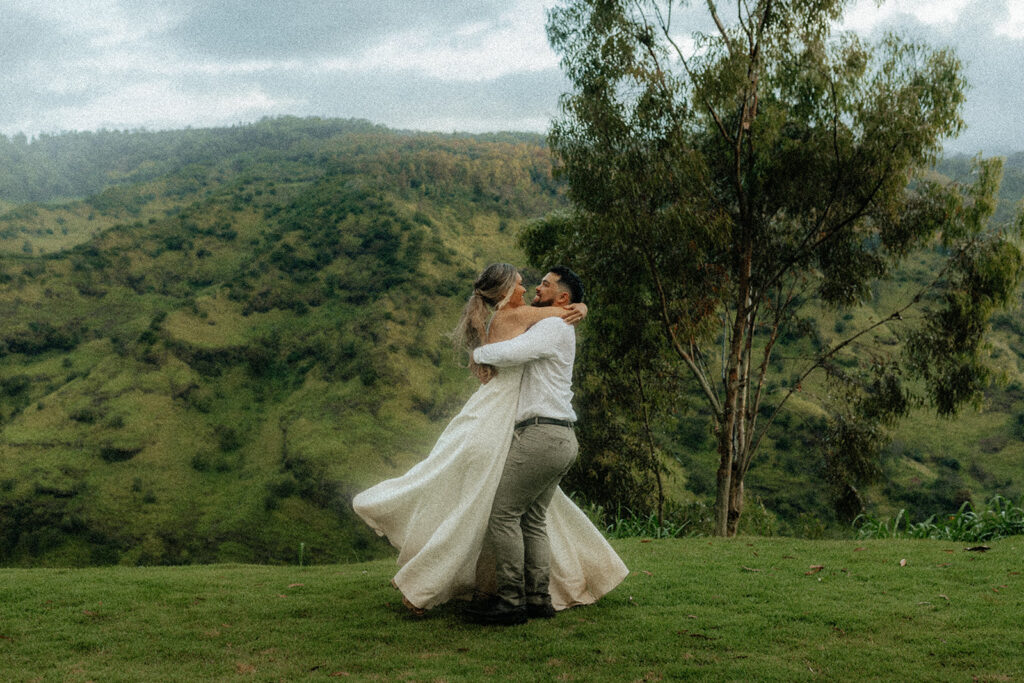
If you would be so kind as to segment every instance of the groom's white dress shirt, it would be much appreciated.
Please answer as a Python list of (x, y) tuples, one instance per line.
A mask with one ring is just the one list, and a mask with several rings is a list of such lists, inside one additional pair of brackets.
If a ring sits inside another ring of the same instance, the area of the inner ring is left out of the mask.
[(540, 320), (522, 334), (509, 340), (481, 346), (474, 350), (473, 357), (476, 363), (502, 367), (511, 367), (525, 364), (516, 417), (516, 422), (535, 417), (542, 417), (573, 421), (577, 419), (571, 404), (572, 395), (571, 386), (573, 366), (575, 355), (575, 333), (573, 328), (557, 316)]

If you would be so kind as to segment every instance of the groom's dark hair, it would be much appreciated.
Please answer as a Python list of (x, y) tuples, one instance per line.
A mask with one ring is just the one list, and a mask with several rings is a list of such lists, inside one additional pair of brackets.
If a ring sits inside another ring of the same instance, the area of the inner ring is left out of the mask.
[(549, 269), (549, 272), (553, 273), (559, 277), (559, 284), (562, 289), (567, 290), (570, 294), (570, 299), (571, 303), (580, 303), (584, 300), (585, 290), (583, 285), (578, 275), (568, 267), (561, 265), (557, 265)]

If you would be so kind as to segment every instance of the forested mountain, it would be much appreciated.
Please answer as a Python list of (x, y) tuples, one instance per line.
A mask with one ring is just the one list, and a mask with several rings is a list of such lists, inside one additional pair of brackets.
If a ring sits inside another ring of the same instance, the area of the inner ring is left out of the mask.
[[(240, 163), (257, 158), (286, 154), (294, 157), (315, 151), (318, 145), (342, 135), (364, 135), (371, 146), (373, 136), (412, 139), (416, 134), (389, 130), (362, 120), (349, 120), (283, 117), (265, 120), (256, 125), (244, 125), (227, 128), (151, 132), (129, 131), (70, 132), (57, 135), (43, 134), (30, 141), (23, 135), (10, 138), (0, 135), (0, 199), (12, 202), (43, 202), (94, 195), (111, 186), (144, 182), (178, 172), (191, 165), (207, 165), (233, 159)], [(473, 137), (480, 142), (541, 143), (541, 137), (534, 134), (498, 134)]]
[[(542, 138), (533, 135), (445, 136), (390, 131), (364, 122), (287, 118), (217, 130), (75, 133), (29, 140), (0, 138), (0, 565), (238, 561), (295, 562), (300, 553), (313, 562), (366, 559), (388, 550), (349, 510), (353, 493), (418, 461), (475, 386), (446, 339), (476, 273), (492, 260), (524, 262), (515, 238), (525, 223), (566, 206)], [(948, 423), (915, 415), (890, 449), (886, 480), (869, 496), (879, 511), (908, 506), (918, 514), (944, 512), (966, 499), (1021, 492), (1024, 323), (1017, 311), (998, 318), (994, 350), (1008, 378), (981, 412)], [(814, 402), (805, 401), (778, 425), (767, 456), (749, 474), (750, 530), (814, 534), (836, 525), (815, 455)], [(698, 523), (713, 486), (714, 444), (700, 416), (679, 405), (657, 428), (672, 513)], [(618, 502), (648, 512), (651, 494), (618, 496), (615, 472), (585, 452), (565, 487), (587, 493), (612, 515)], [(1008, 159), (998, 219), (1006, 221), (1024, 190), (1024, 154)], [(951, 177), (970, 172), (969, 159), (945, 160), (937, 171)], [(581, 401), (602, 380), (579, 366)], [(835, 315), (816, 322), (822, 333), (857, 322)], [(896, 293), (877, 291), (879, 303)], [(913, 266), (927, 272), (927, 257)]]
[[(511, 240), (517, 224), (561, 205), (548, 157), (537, 141), (403, 135), (358, 124), (279, 120), (224, 134), (227, 141), (184, 163), (142, 158), (120, 171), (135, 178), (153, 164), (166, 164), (170, 172), (138, 182), (112, 184), (91, 197), (54, 204), (19, 204), (0, 218), (7, 236), (0, 271), (0, 553), (3, 564), (296, 560), (302, 542), (308, 561), (358, 559), (385, 549), (349, 510), (351, 493), (422, 458), (451, 412), (474, 387), (446, 339), (479, 266), (495, 259), (516, 259)], [(203, 148), (215, 131), (165, 134), (165, 149)], [(80, 166), (101, 177), (108, 161), (101, 155)]]

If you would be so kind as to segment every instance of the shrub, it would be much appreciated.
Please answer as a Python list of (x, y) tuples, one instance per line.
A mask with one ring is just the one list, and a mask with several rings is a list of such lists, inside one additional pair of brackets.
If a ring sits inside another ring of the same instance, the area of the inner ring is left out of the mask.
[(66, 326), (61, 330), (46, 322), (32, 321), (26, 329), (15, 331), (3, 341), (6, 345), (8, 352), (29, 355), (37, 355), (52, 350), (72, 350), (79, 344), (82, 338), (82, 330), (71, 326)]
[(11, 377), (0, 379), (0, 394), (13, 398), (22, 394), (31, 386), (31, 379), (26, 375), (16, 375)]
[(104, 461), (109, 463), (122, 462), (129, 460), (134, 457), (144, 449), (141, 447), (134, 447), (126, 448), (111, 446), (102, 446), (99, 455)]
[(221, 425), (217, 425), (214, 429), (214, 433), (220, 450), (224, 452), (229, 452), (238, 449), (242, 444), (242, 439), (236, 430), (232, 427)]
[(85, 424), (93, 424), (97, 422), (101, 416), (97, 410), (91, 407), (85, 407), (74, 410), (69, 414), (69, 418), (74, 421)]
[(934, 515), (921, 522), (912, 523), (903, 509), (891, 520), (885, 520), (866, 515), (857, 516), (853, 524), (860, 538), (882, 539), (889, 538), (910, 538), (973, 542), (989, 541), (1009, 536), (1024, 535), (1024, 509), (1003, 496), (997, 495), (989, 500), (985, 508), (979, 511), (969, 501), (962, 504), (956, 514), (947, 516), (939, 521)]

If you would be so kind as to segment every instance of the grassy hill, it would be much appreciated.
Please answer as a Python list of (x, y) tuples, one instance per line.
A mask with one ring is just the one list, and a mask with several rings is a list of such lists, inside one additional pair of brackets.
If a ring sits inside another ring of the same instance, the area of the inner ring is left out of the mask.
[[(421, 459), (449, 416), (474, 387), (445, 339), (476, 272), (489, 261), (517, 257), (510, 241), (516, 225), (559, 205), (545, 150), (532, 141), (415, 136), (331, 124), (331, 135), (302, 136), (308, 122), (285, 120), (257, 125), (246, 148), (192, 162), (158, 178), (113, 186), (83, 200), (19, 205), (0, 218), (9, 237), (0, 247), (0, 400), (0, 560), (6, 565), (294, 560), (302, 542), (310, 561), (360, 560), (380, 554), (385, 548), (349, 511), (352, 493)], [(138, 169), (120, 170), (131, 179)]]
[[(175, 564), (197, 562), (294, 562), (301, 553), (310, 562), (362, 561), (390, 552), (349, 510), (353, 493), (420, 460), (474, 386), (446, 340), (475, 273), (492, 260), (523, 261), (515, 241), (521, 225), (564, 205), (543, 141), (537, 135), (441, 136), (390, 131), (364, 122), (285, 118), (227, 129), (165, 132), (70, 134), (30, 142), (0, 139), (0, 565)], [(885, 514), (906, 506), (919, 515), (954, 511), (964, 499), (980, 502), (993, 493), (1019, 498), (1024, 447), (1024, 322), (1017, 310), (996, 320), (993, 353), (1007, 380), (991, 391), (984, 411), (948, 422), (916, 414), (899, 429), (885, 465), (886, 480), (867, 493), (873, 511)], [(748, 474), (747, 530), (815, 536), (846, 532), (831, 510), (816, 446), (820, 424), (814, 385), (808, 383)], [(700, 416), (682, 411), (661, 427), (660, 439), (669, 458), (668, 493), (697, 529), (713, 495), (714, 445)], [(821, 340), (857, 325), (907, 292), (933, 265), (928, 254), (909, 264), (904, 282), (875, 291), (874, 311), (819, 314), (815, 322)], [(1009, 160), (1000, 211), (1006, 215), (1024, 189), (1024, 157)], [(948, 174), (966, 173), (966, 160), (955, 158), (939, 169)], [(781, 360), (777, 391), (791, 381)]]
[(632, 571), (621, 585), (597, 603), (515, 627), (482, 627), (462, 623), (456, 604), (439, 607), (420, 620), (408, 615), (388, 582), (395, 568), (392, 560), (314, 567), (227, 565), (180, 567), (0, 570), (0, 667), (7, 681), (161, 680), (200, 681), (247, 677), (269, 680), (327, 679), (368, 680), (479, 680), (490, 678), (524, 681), (756, 680), (760, 681), (849, 680), (1008, 681), (1024, 676), (1018, 619), (1024, 606), (1020, 537), (991, 543), (989, 552), (967, 552), (961, 544), (932, 541), (813, 541), (739, 537), (735, 539), (619, 540), (614, 545)]

